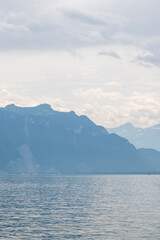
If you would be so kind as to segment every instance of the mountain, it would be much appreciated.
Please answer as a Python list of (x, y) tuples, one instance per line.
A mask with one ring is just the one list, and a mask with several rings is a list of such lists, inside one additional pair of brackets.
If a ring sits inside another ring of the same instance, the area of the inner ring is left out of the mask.
[(148, 149), (140, 148), (142, 149), (138, 149), (139, 154), (145, 158), (147, 162), (148, 163), (146, 164), (152, 168), (154, 172), (158, 171), (159, 168), (160, 170), (160, 152), (153, 149)]
[(151, 171), (155, 169), (152, 165), (148, 164), (148, 160), (145, 156), (138, 152), (136, 148), (125, 139), (115, 134), (108, 134), (105, 128), (98, 126), (94, 123), (86, 116), (77, 116), (74, 111), (68, 112), (62, 112), (54, 111), (49, 104), (44, 104), (34, 107), (18, 107), (12, 104), (0, 109), (0, 172), (17, 173), (127, 173)]
[(127, 123), (125, 124), (120, 126), (116, 128), (107, 128), (107, 130), (109, 133), (113, 133), (117, 134), (122, 137), (127, 138), (130, 142), (136, 146), (136, 148), (150, 148), (160, 151), (160, 124), (155, 125), (147, 128), (138, 128), (134, 127), (131, 123)]

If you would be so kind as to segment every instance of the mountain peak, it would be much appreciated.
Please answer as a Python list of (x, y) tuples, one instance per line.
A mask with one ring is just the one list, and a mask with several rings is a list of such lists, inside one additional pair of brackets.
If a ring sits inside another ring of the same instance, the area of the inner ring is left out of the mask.
[(6, 106), (5, 109), (11, 111), (13, 111), (17, 108), (19, 108), (14, 104), (10, 104)]
[[(107, 134), (107, 131), (102, 127), (97, 125), (86, 116), (77, 116), (73, 111), (69, 112), (58, 112), (53, 110), (49, 104), (41, 104), (34, 107), (18, 107), (13, 104), (7, 106), (3, 111), (0, 111), (0, 133), (1, 131), (0, 138), (1, 143), (0, 152), (0, 170), (13, 173), (50, 173), (51, 169), (55, 169), (55, 172), (66, 173), (121, 173), (151, 171), (146, 162), (149, 159), (142, 157), (133, 145), (129, 143), (126, 139), (122, 138), (115, 134)], [(160, 164), (156, 164), (156, 169), (160, 169)]]
[(53, 110), (51, 106), (49, 104), (45, 103), (43, 104), (41, 104), (35, 107), (38, 109), (43, 110)]
[(125, 127), (130, 128), (135, 128), (133, 124), (129, 122), (126, 123), (121, 126)]
[(110, 132), (108, 133), (115, 133), (122, 137), (126, 138), (133, 144), (138, 148), (151, 148), (160, 151), (160, 146), (159, 142), (160, 136), (160, 124), (157, 124), (150, 127), (144, 128), (135, 127), (131, 124), (130, 123), (126, 123), (126, 124), (120, 126), (116, 128), (114, 128), (106, 129)]
[(11, 104), (6, 106), (5, 109), (7, 111), (13, 112), (21, 115), (32, 114), (48, 114), (48, 113), (50, 114), (54, 112), (54, 111), (51, 107), (50, 105), (45, 103), (46, 104), (41, 104), (37, 106), (33, 107), (21, 107), (14, 105), (16, 104)]
[(157, 124), (151, 127), (150, 128), (159, 130), (160, 128), (160, 124)]

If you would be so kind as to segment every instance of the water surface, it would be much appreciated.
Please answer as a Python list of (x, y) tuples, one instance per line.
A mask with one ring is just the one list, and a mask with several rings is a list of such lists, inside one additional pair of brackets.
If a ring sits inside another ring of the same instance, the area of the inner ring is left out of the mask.
[(160, 239), (160, 175), (67, 175), (0, 175), (0, 239), (85, 239), (125, 239), (129, 240), (136, 239)]

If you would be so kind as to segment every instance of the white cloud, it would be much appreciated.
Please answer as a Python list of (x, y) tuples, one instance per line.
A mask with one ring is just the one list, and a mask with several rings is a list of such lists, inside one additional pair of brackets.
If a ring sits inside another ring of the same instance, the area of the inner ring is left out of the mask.
[(98, 53), (98, 55), (102, 55), (106, 56), (104, 55), (112, 57), (119, 59), (120, 59), (120, 57), (116, 52), (112, 51), (108, 52), (104, 51), (102, 51)]
[(0, 75), (0, 88), (1, 106), (12, 102), (21, 105), (35, 105), (39, 103), (48, 102), (54, 109), (64, 111), (76, 110), (80, 114), (87, 114), (97, 123), (105, 125), (107, 127), (118, 125), (122, 123), (130, 121), (137, 125), (145, 126), (160, 121), (160, 101), (159, 97), (160, 84), (159, 80), (160, 74), (159, 70), (160, 62), (160, 29), (158, 25), (160, 21), (160, 13), (159, 15), (160, 2), (156, 0), (130, 0), (83, 0), (79, 1), (71, 0), (56, 0), (52, 1), (48, 0), (0, 0), (0, 64), (1, 68)]
[(104, 98), (108, 98), (113, 100), (115, 99), (119, 99), (121, 96), (122, 95), (118, 92), (105, 92), (103, 89), (99, 88), (91, 88), (86, 90), (82, 89), (78, 89), (78, 91), (77, 91), (73, 94), (77, 97), (83, 97), (87, 99), (91, 99)]
[(137, 60), (141, 62), (142, 62), (155, 65), (155, 66), (160, 67), (160, 53), (158, 52), (157, 51), (154, 55), (152, 52), (152, 54), (144, 56), (137, 56)]
[(73, 95), (69, 98), (62, 95), (60, 99), (53, 96), (42, 96), (36, 95), (35, 99), (26, 97), (23, 91), (17, 91), (17, 89), (1, 89), (0, 92), (1, 103), (1, 107), (12, 103), (16, 104), (20, 106), (35, 106), (42, 103), (49, 103), (54, 110), (68, 112), (74, 110), (79, 116), (84, 114), (90, 117), (93, 121), (99, 125), (102, 125), (106, 127), (114, 127), (122, 124), (126, 122), (132, 122), (135, 126), (139, 126), (143, 127), (153, 125), (160, 121), (160, 98), (159, 93), (155, 92), (142, 94), (138, 92), (133, 93), (131, 96), (127, 95), (117, 92), (106, 92), (99, 88), (95, 89), (80, 89), (73, 93)]
[[(121, 4), (117, 1), (110, 2), (98, 1), (93, 2), (87, 1), (81, 3), (79, 2), (74, 3), (70, 0), (66, 2), (61, 0), (52, 2), (53, 1), (40, 1), (42, 0), (28, 1), (12, 0), (12, 4), (9, 0), (0, 2), (1, 9), (0, 13), (1, 17), (1, 29), (12, 29), (12, 31), (5, 35), (0, 34), (1, 42), (1, 49), (23, 49), (27, 48), (48, 49), (71, 47), (87, 46), (92, 45), (117, 43), (128, 44), (143, 45), (145, 36), (145, 44), (150, 42), (150, 38), (156, 38), (160, 36), (159, 28), (154, 27), (159, 19), (159, 14), (157, 11), (157, 4), (155, 0), (150, 4), (153, 8), (153, 13), (150, 17), (152, 21), (152, 25), (148, 20), (148, 14), (151, 15), (146, 9), (144, 1), (140, 4), (136, 1), (130, 1), (129, 5), (127, 1), (121, 0)], [(131, 18), (132, 12), (137, 10), (135, 18)], [(8, 36), (14, 43), (14, 45), (8, 42)], [(117, 9), (116, 6), (120, 6)]]
[[(117, 93), (105, 93), (99, 89), (92, 91), (94, 90), (89, 89), (88, 91), (81, 91), (81, 103), (82, 101), (81, 107), (78, 108), (77, 111), (80, 114), (86, 114), (90, 116), (93, 120), (102, 125), (107, 127), (110, 126), (117, 126), (123, 123), (130, 122), (134, 123), (135, 125), (143, 127), (144, 126), (149, 126), (157, 123), (157, 121), (160, 121), (160, 98), (158, 93), (149, 93), (143, 94), (136, 92), (132, 94), (134, 95), (128, 96)], [(103, 100), (101, 101), (95, 101), (95, 95)], [(87, 100), (87, 104), (84, 103), (82, 99), (88, 96)], [(91, 93), (93, 98), (90, 97)], [(77, 96), (80, 97), (80, 95)]]

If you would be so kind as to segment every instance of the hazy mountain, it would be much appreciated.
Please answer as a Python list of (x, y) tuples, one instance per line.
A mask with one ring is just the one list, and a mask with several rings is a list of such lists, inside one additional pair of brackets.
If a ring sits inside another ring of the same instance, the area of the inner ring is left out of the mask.
[(158, 171), (156, 170), (160, 169), (160, 152), (153, 149), (148, 149), (140, 148), (142, 149), (138, 149), (139, 154), (143, 156), (146, 160), (148, 165), (149, 166), (155, 169), (154, 171)]
[(138, 148), (152, 148), (157, 150), (160, 151), (160, 124), (155, 125), (147, 128), (135, 128), (132, 124), (128, 123), (116, 128), (108, 128), (107, 130), (109, 133), (113, 133), (118, 134), (118, 135), (128, 139), (128, 140)]
[(127, 172), (139, 172), (155, 170), (155, 166), (148, 165), (148, 159), (136, 150), (136, 148), (125, 139), (115, 134), (109, 134), (103, 127), (95, 125), (87, 116), (78, 116), (72, 111), (67, 113), (55, 111), (47, 104), (43, 104), (36, 107), (18, 107), (14, 105), (9, 105), (4, 108), (0, 108), (0, 172), (23, 173), (92, 173)]

